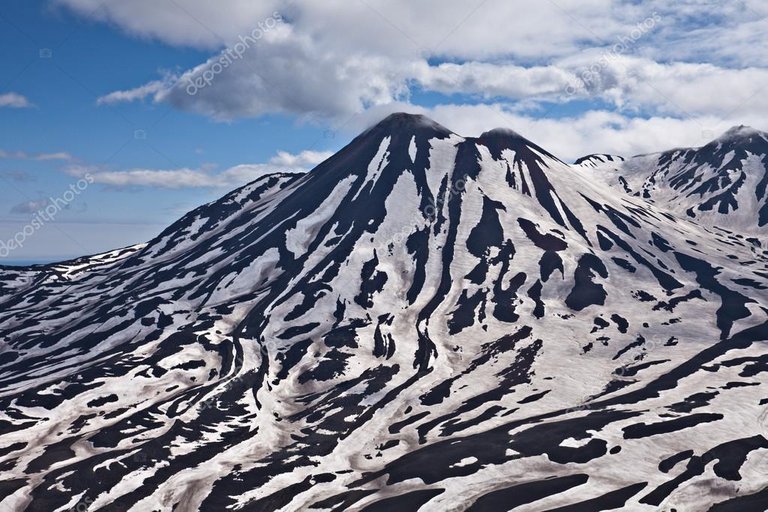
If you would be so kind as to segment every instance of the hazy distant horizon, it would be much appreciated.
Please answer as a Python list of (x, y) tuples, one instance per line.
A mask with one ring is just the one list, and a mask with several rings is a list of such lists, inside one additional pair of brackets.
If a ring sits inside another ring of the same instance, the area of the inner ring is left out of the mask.
[(70, 256), (68, 257), (57, 258), (51, 259), (10, 259), (6, 260), (4, 259), (0, 259), (0, 266), (6, 266), (23, 267), (35, 265), (46, 265), (69, 260), (74, 259), (78, 256)]

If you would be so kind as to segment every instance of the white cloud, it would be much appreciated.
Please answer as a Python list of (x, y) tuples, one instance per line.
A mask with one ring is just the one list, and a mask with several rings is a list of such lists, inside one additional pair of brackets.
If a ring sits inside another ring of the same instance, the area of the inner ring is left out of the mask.
[[(158, 3), (152, 0), (54, 0), (57, 4), (118, 26), (129, 33), (175, 45), (208, 49), (213, 55), (199, 66), (99, 98), (101, 105), (146, 98), (221, 120), (281, 113), (343, 125), (350, 118), (353, 125), (382, 112), (408, 107), (417, 89), (450, 95), (461, 94), (505, 105), (433, 107), (436, 117), (453, 111), (487, 118), (455, 120), (458, 124), (486, 124), (503, 111), (518, 132), (551, 139), (566, 157), (588, 150), (628, 153), (668, 147), (670, 137), (660, 135), (664, 129), (682, 144), (698, 140), (696, 133), (735, 123), (760, 125), (768, 112), (768, 56), (763, 50), (768, 23), (768, 5), (762, 0), (742, 0), (724, 3), (713, 0), (648, 1), (608, 0), (559, 0), (555, 2), (532, 2), (521, 0), (445, 1), (437, 8), (432, 0), (373, 0), (231, 1), (226, 9), (205, 0), (176, 0)], [(234, 60), (230, 54), (237, 43), (275, 14), (281, 21), (273, 29), (260, 31), (260, 37)], [(568, 112), (582, 112), (565, 119), (538, 120), (535, 108), (549, 103), (568, 105)], [(585, 112), (584, 102), (598, 102), (600, 110)], [(206, 76), (206, 87), (188, 89)], [(569, 132), (547, 137), (555, 129)], [(586, 70), (590, 79), (580, 88)]]
[(195, 188), (215, 186), (218, 182), (211, 176), (200, 170), (186, 168), (165, 170), (135, 169), (124, 171), (111, 171), (85, 166), (70, 167), (67, 172), (75, 176), (83, 176), (87, 173), (92, 175), (95, 183), (118, 187), (149, 187), (178, 189), (179, 188)]
[(33, 155), (33, 159), (40, 161), (52, 161), (50, 160), (59, 161), (70, 161), (74, 160), (74, 157), (68, 153), (64, 152), (59, 152), (57, 153), (44, 153)]
[(32, 153), (32, 154), (21, 151), (10, 151), (0, 150), (0, 159), (26, 160), (49, 161), (70, 161), (74, 160), (74, 157), (68, 153), (64, 152), (50, 153)]
[(739, 69), (724, 68), (705, 63), (677, 63), (661, 64), (646, 58), (616, 55), (608, 58), (585, 55), (564, 61), (558, 64), (569, 69), (578, 77), (576, 84), (583, 86), (577, 91), (579, 96), (600, 98), (621, 108), (648, 110), (681, 116), (712, 115), (725, 117), (742, 116), (768, 112), (768, 94), (762, 93), (768, 85), (768, 69), (754, 67)]
[[(567, 14), (551, 7), (527, 7), (525, 16), (497, 16), (506, 20), (525, 20), (525, 26), (510, 40), (511, 29), (495, 33), (487, 8), (471, 15), (492, 25), (477, 26), (477, 20), (460, 26), (462, 46), (453, 46), (453, 36), (439, 49), (427, 50), (407, 34), (417, 34), (427, 40), (440, 34), (431, 17), (421, 32), (409, 24), (422, 8), (418, 3), (405, 8), (396, 2), (382, 10), (378, 4), (359, 2), (328, 20), (329, 11), (311, 2), (289, 9), (296, 17), (263, 32), (263, 36), (234, 61), (225, 50), (179, 76), (168, 76), (133, 89), (114, 92), (99, 99), (99, 104), (147, 98), (221, 119), (288, 113), (306, 117), (347, 117), (372, 107), (409, 99), (410, 85), (445, 94), (463, 93), (489, 98), (565, 102), (580, 98), (593, 98), (611, 102), (621, 108), (648, 109), (675, 115), (729, 113), (735, 109), (755, 108), (754, 100), (762, 102), (757, 107), (768, 111), (768, 95), (757, 94), (768, 85), (768, 70), (757, 67), (727, 68), (710, 63), (656, 62), (653, 58), (631, 56), (649, 43), (658, 44), (663, 31), (703, 12), (698, 5), (684, 3), (677, 11), (658, 5), (658, 10), (629, 8), (634, 24), (619, 16), (609, 19), (602, 8), (610, 10), (606, 2), (588, 2), (574, 6)], [(568, 25), (555, 35), (547, 29), (546, 34), (561, 40), (561, 46), (548, 51), (540, 36), (530, 35), (530, 25), (541, 16), (551, 17), (549, 25)], [(520, 50), (533, 41), (520, 39), (527, 34), (542, 45), (538, 54), (552, 57), (547, 65), (522, 65), (513, 61), (515, 55), (524, 60), (528, 50)], [(599, 32), (587, 36), (600, 41), (597, 47), (583, 49), (584, 23), (603, 19)], [(357, 28), (340, 30), (338, 25), (351, 13), (361, 16), (355, 26), (367, 26), (367, 40), (363, 40)], [(476, 60), (430, 65), (425, 58), (440, 55), (452, 58), (494, 58), (489, 61)], [(578, 97), (566, 94), (588, 72), (591, 80)], [(729, 86), (729, 94), (717, 94), (726, 82)], [(204, 76), (207, 86), (200, 88), (189, 84), (200, 83)], [(461, 10), (454, 7), (447, 9), (455, 15)], [(313, 24), (306, 23), (305, 17), (312, 15)], [(746, 27), (756, 22), (742, 21)]]
[[(239, 36), (250, 32), (275, 12), (281, 13), (303, 35), (325, 50), (341, 56), (352, 49), (379, 55), (400, 56), (423, 53), (451, 55), (469, 59), (512, 54), (532, 58), (562, 54), (580, 42), (592, 43), (618, 34), (632, 23), (616, 19), (612, 14), (612, 0), (558, 0), (557, 4), (545, 2), (535, 4), (524, 0), (491, 0), (469, 3), (457, 0), (446, 0), (437, 8), (432, 0), (363, 0), (356, 2), (337, 0), (259, 0), (231, 0), (224, 9), (216, 3), (205, 0), (176, 0), (165, 2), (150, 0), (53, 0), (56, 4), (67, 7), (84, 16), (112, 23), (132, 34), (177, 45), (217, 48), (233, 43)], [(581, 20), (588, 29), (573, 20)]]
[(145, 99), (146, 97), (158, 94), (169, 86), (169, 81), (165, 80), (157, 80), (133, 89), (122, 91), (116, 91), (108, 94), (97, 99), (97, 105), (109, 105), (124, 102), (128, 102)]
[[(106, 95), (98, 100), (101, 104), (148, 98), (219, 119), (286, 113), (307, 117), (346, 117), (371, 107), (408, 99), (410, 81), (420, 81), (427, 87), (445, 91), (448, 83), (457, 81), (472, 91), (482, 89), (482, 80), (472, 81), (472, 72), (481, 70), (482, 63), (459, 71), (456, 77), (448, 66), (430, 71), (426, 57), (477, 59), (516, 57), (526, 60), (567, 55), (582, 44), (596, 44), (630, 29), (630, 24), (610, 18), (610, 0), (559, 0), (559, 4), (492, 0), (473, 5), (455, 0), (442, 3), (436, 10), (433, 2), (312, 0), (300, 2), (263, 1), (255, 8), (251, 2), (235, 1), (225, 11), (201, 0), (176, 0), (159, 5), (148, 0), (129, 2), (86, 0), (56, 0), (84, 15), (96, 10), (91, 16), (114, 23), (133, 34), (159, 39), (172, 44), (204, 46), (222, 50), (207, 61), (175, 77), (170, 77)], [(562, 84), (564, 72), (555, 69), (530, 71), (510, 65), (506, 77), (515, 80), (524, 74), (518, 96), (531, 92), (553, 92)], [(268, 31), (239, 58), (221, 70), (221, 61), (236, 44), (274, 15), (285, 22)], [(207, 86), (188, 95), (189, 86), (205, 75), (216, 78)], [(578, 16), (597, 26), (589, 32), (573, 21)], [(508, 92), (500, 75), (496, 81), (500, 93)], [(483, 66), (484, 78), (491, 78), (496, 70)]]
[[(608, 153), (626, 156), (662, 151), (677, 147), (697, 147), (706, 144), (734, 125), (741, 124), (742, 118), (723, 119), (716, 116), (697, 116), (683, 119), (667, 116), (636, 117), (615, 112), (599, 110), (561, 118), (539, 118), (517, 112), (510, 105), (497, 103), (477, 105), (447, 104), (429, 108), (399, 103), (371, 110), (356, 116), (345, 124), (345, 130), (351, 135), (370, 126), (388, 114), (399, 111), (426, 115), (458, 134), (467, 137), (475, 137), (493, 128), (510, 128), (567, 162), (592, 153)], [(756, 114), (744, 119), (744, 123), (763, 130), (768, 129), (765, 119)]]
[(90, 17), (97, 20), (111, 23), (136, 36), (165, 42), (175, 45), (210, 49), (219, 47), (235, 34), (250, 32), (257, 23), (271, 14), (280, 2), (267, 0), (256, 2), (249, 0), (229, 0), (224, 9), (220, 3), (203, 0), (173, 0), (159, 2), (155, 0), (132, 0), (128, 2), (121, 0), (53, 0), (54, 4), (69, 8), (81, 15)]
[(518, 99), (533, 96), (543, 97), (548, 96), (561, 97), (568, 86), (576, 81), (577, 77), (572, 71), (554, 66), (536, 66), (528, 68), (511, 64), (503, 64), (476, 62), (470, 62), (461, 64), (445, 63), (435, 66), (429, 66), (425, 61), (415, 67), (413, 78), (425, 89), (447, 94), (460, 93), (480, 95), (487, 98), (502, 97)]
[(621, 8), (628, 17), (639, 18), (655, 10), (664, 19), (658, 32), (649, 42), (648, 55), (662, 61), (708, 62), (735, 67), (768, 66), (768, 56), (763, 49), (768, 28), (768, 4), (763, 0), (741, 0), (725, 2), (718, 0), (680, 0), (673, 2), (662, 0), (645, 0), (641, 2), (621, 2)]
[(270, 160), (270, 164), (277, 166), (304, 168), (311, 168), (321, 163), (330, 157), (334, 153), (323, 151), (316, 151), (306, 150), (297, 154), (293, 154), (283, 151), (278, 151), (275, 157)]
[[(576, 116), (556, 119), (538, 118), (511, 113), (501, 105), (443, 105), (425, 112), (440, 123), (465, 136), (476, 136), (487, 130), (498, 127), (509, 127), (566, 161), (572, 161), (581, 156), (593, 153), (608, 153), (626, 156), (660, 151), (678, 147), (697, 147), (705, 144), (738, 122), (734, 119), (726, 121), (714, 116), (700, 116), (684, 119), (657, 116), (648, 118), (630, 117), (615, 112), (601, 111), (592, 111)], [(746, 122), (758, 128), (765, 122), (754, 117)]]
[(196, 169), (188, 168), (166, 169), (135, 169), (116, 171), (90, 166), (72, 166), (66, 171), (73, 176), (84, 176), (89, 173), (96, 183), (116, 188), (135, 187), (144, 187), (174, 189), (195, 188), (218, 188), (227, 189), (244, 185), (262, 176), (277, 172), (300, 173), (308, 172), (310, 168), (332, 155), (328, 152), (305, 151), (296, 155), (281, 151), (267, 163), (238, 165), (218, 172), (211, 166)]
[(0, 108), (29, 108), (34, 105), (24, 96), (17, 93), (8, 93), (0, 94)]
[[(348, 55), (341, 61), (314, 45), (309, 38), (295, 35), (291, 27), (283, 25), (269, 32), (240, 59), (225, 67), (221, 66), (222, 53), (181, 75), (177, 80), (154, 92), (153, 97), (156, 102), (166, 101), (181, 109), (194, 111), (219, 119), (230, 119), (238, 117), (254, 117), (269, 113), (286, 113), (307, 117), (341, 117), (353, 114), (371, 106), (385, 104), (406, 96), (405, 76), (390, 59), (363, 55)], [(119, 93), (127, 99), (143, 95), (141, 89)], [(194, 86), (205, 77), (210, 86), (199, 87)]]
[(386, 59), (362, 56), (350, 56), (340, 63), (331, 55), (326, 55), (307, 38), (295, 36), (291, 27), (283, 25), (270, 31), (241, 58), (221, 65), (227, 54), (221, 53), (177, 77), (170, 77), (132, 89), (114, 92), (98, 99), (98, 103), (105, 104), (137, 100), (150, 97), (156, 102), (168, 102), (181, 109), (193, 111), (218, 119), (230, 119), (238, 117), (254, 117), (269, 113), (287, 113), (308, 117), (346, 116), (371, 106), (388, 103), (406, 95), (405, 76), (397, 72), (394, 64)]

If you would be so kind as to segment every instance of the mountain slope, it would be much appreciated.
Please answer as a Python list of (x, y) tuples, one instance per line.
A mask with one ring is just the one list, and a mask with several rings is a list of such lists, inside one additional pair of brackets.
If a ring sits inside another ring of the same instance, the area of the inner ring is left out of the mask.
[(396, 114), (373, 127), (307, 175), (269, 175), (187, 215), (146, 246), (110, 264), (74, 276), (3, 290), (0, 330), (0, 463), (8, 476), (0, 479), (0, 505), (11, 510), (66, 510), (86, 502), (91, 510), (496, 510), (518, 504), (520, 510), (550, 510), (582, 503), (582, 509), (658, 510), (660, 506), (699, 511), (731, 499), (765, 500), (763, 471), (768, 444), (760, 417), (768, 394), (760, 377), (766, 366), (768, 260), (759, 240), (723, 233), (657, 207), (640, 197), (615, 193), (511, 130), (494, 130), (476, 138), (463, 138), (424, 117)]
[(764, 234), (768, 231), (768, 134), (740, 125), (729, 130), (720, 137), (700, 148), (677, 149), (657, 154), (637, 156), (622, 162), (608, 160), (577, 162), (580, 168), (611, 186), (669, 209), (677, 215), (694, 219), (708, 226), (719, 226), (735, 233)]

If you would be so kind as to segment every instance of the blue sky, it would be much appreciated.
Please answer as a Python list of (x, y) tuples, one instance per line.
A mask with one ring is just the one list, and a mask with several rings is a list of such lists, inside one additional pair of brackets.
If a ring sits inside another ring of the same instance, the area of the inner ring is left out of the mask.
[[(0, 7), (0, 243), (0, 263), (22, 260), (53, 261), (146, 241), (185, 212), (265, 172), (277, 169), (307, 170), (347, 142), (356, 133), (393, 110), (424, 112), (461, 134), (472, 135), (497, 126), (509, 126), (568, 160), (590, 152), (613, 152), (627, 155), (686, 145), (701, 145), (734, 124), (750, 124), (763, 130), (768, 101), (768, 57), (762, 52), (768, 10), (762, 1), (738, 1), (719, 7), (714, 17), (710, 0), (687, 0), (674, 3), (595, 0), (532, 3), (516, 1), (442, 2), (361, 0), (350, 2), (229, 0), (224, 6), (201, 0), (131, 0), (6, 0)], [(86, 176), (94, 181), (42, 226), (23, 236), (21, 247), (2, 249), (34, 220), (35, 214)], [(206, 75), (212, 80), (197, 93), (189, 94), (189, 84)], [(228, 54), (230, 66), (216, 68)]]
[[(224, 168), (247, 162), (266, 162), (278, 149), (297, 152), (314, 146), (335, 148), (338, 144), (323, 128), (295, 122), (285, 114), (221, 122), (163, 105), (137, 105), (97, 106), (96, 98), (131, 83), (153, 80), (159, 69), (189, 68), (209, 56), (209, 52), (133, 38), (109, 26), (96, 23), (40, 0), (10, 0), (0, 7), (0, 53), (5, 71), (0, 79), (0, 94), (14, 90), (29, 100), (31, 108), (0, 108), (0, 151), (25, 154), (22, 158), (0, 158), (0, 239), (9, 240), (31, 220), (32, 212), (14, 207), (26, 202), (61, 196), (74, 179), (62, 169), (74, 164), (98, 165), (117, 170), (137, 168), (160, 169), (214, 165)], [(92, 253), (148, 240), (188, 210), (219, 197), (227, 188), (193, 188), (113, 187), (97, 184), (56, 216), (55, 222), (26, 240), (25, 246), (8, 255), (5, 261), (29, 260), (46, 261)], [(72, 159), (35, 160), (36, 155), (68, 154)]]

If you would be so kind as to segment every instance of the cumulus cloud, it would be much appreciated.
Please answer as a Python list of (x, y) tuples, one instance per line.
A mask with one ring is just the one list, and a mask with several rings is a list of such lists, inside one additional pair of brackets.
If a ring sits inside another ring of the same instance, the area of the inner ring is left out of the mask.
[[(448, 1), (436, 10), (431, 2), (418, 2), (366, 0), (352, 3), (339, 1), (261, 2), (258, 9), (246, 2), (237, 2), (224, 14), (198, 0), (179, 0), (160, 7), (153, 2), (139, 0), (126, 7), (124, 2), (107, 1), (92, 15), (117, 24), (129, 32), (175, 44), (217, 46), (221, 49), (207, 61), (176, 76), (108, 94), (98, 100), (103, 104), (147, 98), (221, 119), (286, 112), (304, 117), (346, 117), (371, 107), (409, 99), (409, 81), (442, 92), (482, 89), (482, 78), (473, 82), (472, 73), (482, 71), (485, 78), (495, 78), (499, 88), (503, 79), (490, 65), (476, 64), (456, 71), (447, 66), (430, 69), (426, 59), (432, 57), (479, 59), (513, 56), (526, 60), (565, 55), (584, 42), (597, 43), (600, 38), (609, 38), (628, 28), (627, 24), (610, 19), (607, 0), (564, 1), (571, 13), (549, 2), (535, 5), (519, 0), (468, 5), (464, 2)], [(519, 97), (532, 91), (552, 93), (563, 85), (563, 71), (552, 69), (544, 71), (508, 66), (505, 77), (520, 83)], [(261, 37), (230, 65), (231, 50), (256, 29)], [(97, 7), (96, 0), (57, 0), (84, 15)], [(592, 35), (573, 25), (572, 16), (603, 20)], [(176, 5), (175, 20), (165, 21), (168, 9)], [(277, 17), (281, 22), (272, 28), (265, 21)], [(189, 86), (208, 76), (203, 88)], [(525, 9), (526, 17), (519, 16), (520, 9)], [(460, 86), (451, 90), (450, 83)]]
[[(450, 55), (471, 59), (513, 54), (533, 58), (563, 54), (580, 42), (593, 43), (620, 33), (631, 23), (614, 17), (611, 0), (558, 0), (557, 5), (549, 2), (533, 3), (522, 0), (488, 0), (469, 3), (457, 0), (443, 1), (438, 10), (430, 0), (363, 0), (359, 2), (346, 2), (342, 0), (262, 0), (258, 2), (247, 0), (231, 0), (226, 9), (206, 0), (177, 0), (159, 3), (153, 0), (54, 0), (56, 4), (69, 8), (82, 15), (112, 23), (132, 34), (176, 45), (216, 48), (234, 43), (240, 35), (248, 33), (277, 11), (296, 28), (298, 33), (310, 38), (320, 47), (339, 56), (353, 49), (373, 54), (395, 56), (416, 55), (423, 53)], [(591, 25), (589, 31), (573, 20)]]
[[(734, 119), (725, 121), (715, 116), (699, 116), (685, 119), (659, 116), (645, 118), (628, 116), (615, 112), (600, 110), (558, 119), (538, 118), (515, 113), (501, 105), (443, 105), (424, 111), (442, 124), (465, 136), (476, 136), (487, 130), (499, 127), (512, 128), (567, 162), (592, 153), (608, 153), (626, 156), (656, 152), (674, 147), (696, 147), (704, 145), (738, 122)], [(758, 126), (761, 121), (754, 116), (747, 122)]]
[(179, 168), (175, 169), (134, 169), (122, 171), (115, 171), (99, 170), (95, 168), (80, 167), (69, 169), (70, 173), (77, 176), (83, 175), (86, 171), (93, 176), (94, 182), (116, 188), (131, 187), (143, 187), (177, 189), (190, 188), (231, 188), (243, 185), (261, 176), (283, 170), (264, 164), (240, 165), (215, 173), (202, 169)]
[(24, 96), (17, 93), (8, 93), (0, 94), (0, 108), (29, 108), (34, 105)]
[(288, 173), (304, 173), (330, 156), (328, 152), (305, 151), (298, 154), (293, 154), (281, 151), (267, 163), (251, 164), (241, 164), (218, 172), (212, 165), (199, 168), (151, 169), (133, 169), (118, 171), (83, 165), (71, 166), (66, 171), (71, 175), (80, 177), (88, 174), (93, 177), (94, 182), (114, 188), (143, 187), (173, 189), (198, 188), (232, 188), (241, 186), (265, 175), (279, 172)]
[(423, 62), (414, 67), (413, 79), (424, 89), (447, 94), (461, 93), (481, 95), (486, 98), (499, 97), (518, 99), (533, 96), (537, 97), (562, 96), (569, 85), (579, 79), (571, 70), (555, 66), (544, 66), (524, 67), (512, 64), (469, 62), (460, 64), (452, 63), (445, 63), (433, 66)]
[(59, 152), (55, 153), (43, 153), (32, 155), (32, 159), (40, 161), (69, 161), (74, 160), (74, 157), (68, 153), (64, 152)]
[(608, 58), (580, 56), (559, 63), (576, 75), (577, 81), (571, 86), (578, 97), (596, 97), (622, 108), (642, 109), (681, 116), (705, 115), (728, 116), (749, 116), (756, 112), (768, 113), (768, 95), (762, 93), (768, 85), (768, 69), (755, 67), (740, 69), (723, 68), (707, 63), (676, 63), (660, 64), (650, 59), (630, 56), (615, 55)]
[[(595, 150), (627, 152), (650, 150), (653, 143), (668, 144), (655, 130), (668, 130), (685, 144), (710, 127), (740, 122), (761, 125), (768, 112), (768, 55), (762, 49), (768, 25), (768, 4), (761, 0), (746, 0), (724, 3), (711, 0), (649, 1), (599, 0), (563, 0), (535, 3), (522, 0), (481, 0), (472, 3), (448, 0), (435, 9), (432, 0), (364, 0), (349, 3), (340, 0), (266, 1), (232, 0), (226, 10), (204, 0), (176, 0), (159, 4), (151, 0), (54, 0), (61, 6), (115, 25), (136, 36), (209, 50), (212, 57), (189, 70), (166, 74), (147, 84), (130, 84), (97, 100), (103, 105), (144, 99), (223, 120), (277, 113), (353, 126), (377, 113), (411, 107), (418, 93), (425, 91), (444, 96), (443, 105), (432, 108), (433, 113), (462, 112), (476, 117), (462, 122), (492, 125), (498, 115), (513, 116), (516, 131), (532, 130), (533, 136), (571, 123), (588, 136), (559, 134), (564, 154), (577, 154), (596, 144)], [(568, 119), (539, 120), (537, 110), (553, 107), (567, 105)], [(243, 49), (243, 40), (255, 31), (259, 34)], [(450, 103), (464, 100), (465, 111)]]
[(287, 113), (307, 117), (325, 118), (349, 115), (374, 105), (389, 103), (406, 95), (405, 75), (399, 72), (395, 63), (387, 59), (367, 56), (348, 56), (341, 61), (325, 53), (308, 38), (296, 35), (290, 26), (284, 24), (269, 31), (239, 59), (233, 60), (224, 52), (173, 79), (169, 78), (132, 89), (114, 92), (97, 100), (101, 104), (135, 100), (150, 97), (156, 102), (168, 102), (180, 109), (193, 111), (218, 119), (231, 119), (239, 117), (254, 117), (270, 113)]
[(648, 54), (659, 61), (709, 62), (731, 67), (768, 66), (768, 56), (763, 50), (768, 23), (768, 4), (762, 0), (742, 0), (727, 2), (716, 0), (681, 0), (674, 2), (663, 0), (645, 0), (641, 2), (621, 2), (620, 7), (626, 17), (640, 18), (655, 10), (663, 19), (657, 31), (646, 40)]
[(252, 29), (252, 25), (270, 14), (279, 2), (267, 0), (256, 2), (249, 0), (229, 0), (223, 9), (220, 3), (203, 0), (176, 0), (164, 2), (153, 0), (132, 0), (128, 2), (121, 0), (52, 0), (55, 5), (66, 7), (81, 15), (116, 25), (132, 35), (177, 45), (213, 49), (227, 43), (232, 34), (243, 33)]

